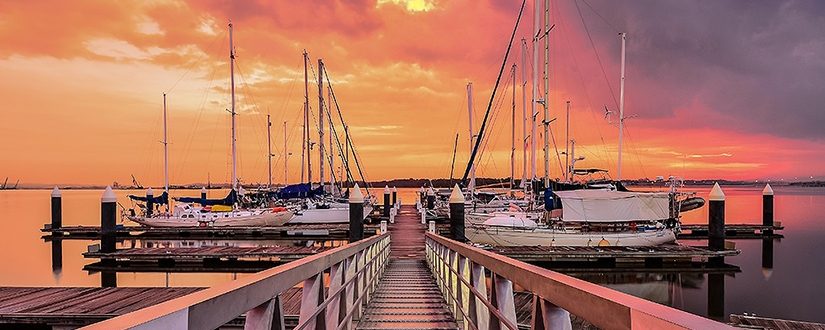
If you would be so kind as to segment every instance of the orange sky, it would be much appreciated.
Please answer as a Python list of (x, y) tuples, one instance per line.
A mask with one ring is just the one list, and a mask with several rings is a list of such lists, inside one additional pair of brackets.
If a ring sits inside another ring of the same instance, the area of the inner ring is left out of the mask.
[[(288, 123), (289, 181), (298, 180), (300, 167), (300, 120), (303, 98), (302, 48), (308, 51), (314, 67), (318, 58), (324, 59), (344, 115), (351, 129), (368, 178), (448, 177), (455, 133), (460, 134), (456, 173), (462, 173), (468, 153), (465, 83), (474, 81), (476, 130), (485, 110), (518, 9), (518, 1), (422, 0), (298, 1), (113, 1), (12, 1), (0, 3), (0, 94), (3, 103), (0, 154), (0, 176), (27, 183), (106, 184), (116, 181), (127, 184), (132, 173), (146, 185), (162, 185), (162, 92), (168, 93), (171, 182), (178, 184), (230, 180), (229, 136), (229, 84), (227, 19), (234, 20), (237, 66), (240, 177), (245, 183), (266, 181), (266, 113), (273, 117), (274, 181), (283, 182), (283, 121)], [(729, 119), (694, 94), (689, 106), (668, 109), (660, 115), (643, 115), (627, 120), (624, 178), (677, 175), (692, 178), (766, 179), (822, 177), (825, 158), (822, 139), (784, 137), (743, 127), (720, 127), (713, 122)], [(563, 102), (572, 100), (572, 132), (578, 143), (577, 153), (587, 158), (579, 166), (607, 168), (615, 175), (618, 129), (603, 118), (604, 104), (615, 109), (605, 77), (618, 93), (618, 38), (610, 31), (595, 40), (606, 73), (602, 74), (577, 17), (568, 16), (570, 4), (554, 7), (551, 64), (551, 115), (559, 119), (551, 125), (560, 149), (564, 146)], [(511, 90), (501, 90), (502, 103), (491, 124), (490, 139), (480, 166), (478, 176), (509, 176), (510, 114)], [(634, 105), (644, 104), (658, 78), (634, 76), (634, 61), (629, 57), (626, 113), (635, 114)], [(516, 39), (529, 36), (533, 11), (528, 7)], [(310, 105), (317, 110), (317, 85), (310, 84)], [(559, 177), (559, 166), (553, 150), (551, 176)], [(517, 42), (510, 57), (520, 65), (521, 50)], [(521, 176), (521, 144), (516, 152), (517, 176)], [(517, 91), (517, 119), (521, 117), (521, 91)], [(635, 44), (631, 33), (628, 45), (630, 55)], [(312, 151), (313, 163), (317, 166), (317, 151)]]

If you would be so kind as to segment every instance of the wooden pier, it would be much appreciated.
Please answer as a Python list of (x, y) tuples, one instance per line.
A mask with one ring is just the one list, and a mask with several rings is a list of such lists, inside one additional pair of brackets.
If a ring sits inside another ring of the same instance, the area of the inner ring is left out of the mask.
[(396, 218), (396, 222), (389, 227), (391, 240), (390, 259), (382, 279), (369, 303), (365, 308), (363, 316), (355, 329), (458, 329), (456, 322), (449, 310), (424, 259), (424, 234), (426, 227), (414, 212), (403, 212)]
[[(204, 289), (187, 287), (169, 288), (141, 288), (137, 287), (115, 288), (66, 287), (0, 287), (0, 328), (5, 327), (15, 328), (30, 327), (75, 328), (98, 322), (151, 306)], [(288, 324), (296, 324), (300, 308), (301, 288), (293, 288), (280, 295)], [(244, 319), (242, 315), (226, 325), (243, 328)]]
[[(90, 251), (84, 256), (128, 263), (154, 263), (159, 269), (171, 261), (175, 266), (223, 261), (277, 262), (294, 261), (193, 295), (199, 288), (0, 288), (0, 324), (75, 327), (119, 316), (119, 320), (99, 325), (100, 329), (132, 322), (151, 322), (156, 325), (180, 325), (173, 315), (181, 311), (188, 312), (190, 325), (208, 325), (238, 327), (273, 317), (263, 312), (274, 302), (283, 308), (283, 323), (288, 329), (309, 319), (297, 315), (327, 313), (330, 299), (340, 299), (341, 285), (348, 286), (362, 274), (356, 288), (365, 295), (362, 315), (352, 321), (357, 329), (423, 327), (458, 328), (459, 324), (468, 322), (454, 301), (457, 291), (453, 267), (481, 268), (480, 278), (463, 282), (478, 291), (485, 282), (484, 268), (491, 272), (496, 300), (483, 302), (493, 308), (487, 317), (521, 328), (530, 328), (538, 299), (554, 299), (547, 302), (569, 310), (574, 326), (604, 325), (618, 322), (656, 327), (669, 324), (718, 325), (669, 307), (667, 314), (661, 314), (661, 306), (504, 257), (510, 255), (536, 263), (557, 260), (612, 260), (620, 265), (624, 260), (645, 261), (643, 265), (633, 264), (642, 273), (646, 267), (670, 260), (694, 260), (736, 255), (736, 250), (715, 251), (705, 248), (674, 245), (658, 247), (497, 247), (487, 251), (424, 232), (425, 226), (411, 207), (404, 207), (389, 228), (390, 233), (371, 237), (336, 248), (321, 246), (158, 248), (125, 249), (109, 253)], [(330, 284), (343, 268), (347, 270), (343, 278), (336, 277), (336, 288), (326, 286), (323, 275), (328, 271)], [(308, 294), (292, 284), (296, 282), (314, 290)], [(656, 318), (640, 318), (632, 316), (655, 312)], [(590, 305), (606, 308), (602, 313), (591, 312)], [(138, 309), (143, 313), (124, 315)], [(356, 294), (355, 302), (363, 298)], [(301, 305), (311, 310), (301, 310)]]
[(611, 260), (615, 263), (639, 261), (648, 262), (656, 261), (660, 263), (664, 262), (695, 261), (701, 262), (713, 257), (726, 257), (738, 255), (739, 250), (712, 250), (707, 248), (681, 245), (663, 245), (650, 247), (627, 247), (617, 246), (595, 247), (548, 246), (493, 247), (488, 250), (520, 261), (531, 262), (585, 261), (607, 261)]
[[(776, 233), (785, 228), (778, 222), (773, 226), (766, 226), (758, 224), (725, 224), (725, 231), (726, 239), (751, 239), (774, 238), (783, 238), (783, 235)], [(708, 239), (708, 224), (682, 224), (681, 227), (682, 232), (678, 234), (677, 238), (682, 239)]]
[[(348, 224), (300, 224), (294, 225), (259, 227), (185, 227), (173, 228), (126, 226), (116, 226), (114, 233), (118, 238), (186, 239), (231, 239), (254, 240), (282, 238), (315, 239), (334, 239), (346, 238), (348, 234)], [(41, 231), (46, 234), (41, 238), (46, 240), (67, 239), (101, 239), (101, 226), (69, 226), (53, 229), (47, 224)], [(367, 225), (364, 232), (373, 232), (377, 229), (377, 225)]]
[(792, 330), (825, 330), (825, 324), (819, 323), (799, 321), (778, 319), (775, 318), (761, 317), (753, 315), (748, 315), (730, 314), (730, 324), (737, 327), (749, 329), (759, 329)]

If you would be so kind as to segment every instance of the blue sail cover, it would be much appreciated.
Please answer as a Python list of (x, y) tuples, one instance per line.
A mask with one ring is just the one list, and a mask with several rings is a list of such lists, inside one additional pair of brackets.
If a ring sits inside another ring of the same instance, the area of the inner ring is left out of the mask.
[(198, 197), (184, 197), (176, 198), (177, 201), (185, 203), (198, 203), (203, 206), (212, 205), (222, 205), (231, 206), (237, 203), (238, 197), (236, 192), (233, 188), (225, 198), (221, 199), (205, 199)]
[[(156, 205), (163, 204), (168, 204), (168, 194), (165, 190), (160, 196), (155, 197), (151, 197), (151, 202)], [(127, 195), (132, 200), (137, 201), (148, 202), (149, 200), (148, 196)]]
[(300, 184), (289, 185), (280, 189), (277, 194), (278, 198), (283, 199), (306, 198), (320, 196), (324, 194), (322, 186), (313, 190), (310, 183), (302, 183)]

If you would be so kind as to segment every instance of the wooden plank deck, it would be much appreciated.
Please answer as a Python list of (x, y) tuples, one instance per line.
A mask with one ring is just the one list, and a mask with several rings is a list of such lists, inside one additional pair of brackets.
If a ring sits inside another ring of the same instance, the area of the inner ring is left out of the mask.
[(123, 249), (107, 253), (97, 251), (83, 253), (84, 257), (89, 258), (143, 261), (172, 260), (186, 260), (223, 259), (267, 259), (286, 262), (299, 259), (304, 257), (331, 249), (331, 247), (277, 246), (246, 247), (226, 246), (211, 246), (209, 247), (168, 247)]
[[(346, 238), (348, 234), (348, 224), (299, 224), (293, 225), (258, 227), (187, 227), (173, 228), (126, 226), (120, 225), (116, 227), (115, 235), (119, 237), (132, 238), (198, 238), (221, 239), (269, 239), (281, 237), (318, 238)], [(102, 236), (100, 226), (69, 226), (53, 229), (48, 224), (40, 230), (45, 234), (42, 238), (46, 240), (65, 239), (98, 239)], [(364, 232), (374, 232), (378, 225), (367, 225)]]
[(381, 329), (459, 329), (447, 305), (425, 260), (424, 232), (427, 226), (420, 223), (419, 216), (412, 205), (402, 206), (394, 224), (387, 225), (391, 236), (390, 258), (377, 288), (365, 309), (362, 317), (355, 328), (360, 330)]
[[(177, 288), (141, 288), (137, 287), (113, 288), (70, 287), (0, 287), (0, 326), (42, 325), (47, 326), (77, 327), (97, 322), (147, 307), (201, 290), (202, 288), (181, 287)], [(281, 294), (284, 311), (288, 318), (297, 323), (300, 306), (301, 288), (293, 288)], [(243, 316), (229, 324), (243, 325)]]
[[(764, 226), (760, 224), (725, 224), (726, 234), (726, 239), (750, 239), (773, 238), (781, 238), (784, 236), (776, 232), (783, 230), (784, 226), (779, 225), (769, 226)], [(680, 239), (707, 239), (708, 231), (708, 224), (681, 224), (682, 231), (677, 237)]]
[(662, 245), (650, 247), (621, 247), (617, 246), (599, 247), (559, 246), (527, 246), (505, 247), (492, 247), (488, 250), (522, 261), (530, 262), (575, 261), (594, 261), (608, 259), (635, 260), (655, 259), (668, 260), (681, 260), (704, 259), (715, 257), (726, 257), (738, 255), (739, 250), (725, 250), (717, 251), (702, 247), (679, 245)]
[(748, 315), (730, 314), (730, 324), (738, 327), (750, 329), (763, 329), (786, 330), (825, 330), (825, 324), (809, 322), (778, 319)]

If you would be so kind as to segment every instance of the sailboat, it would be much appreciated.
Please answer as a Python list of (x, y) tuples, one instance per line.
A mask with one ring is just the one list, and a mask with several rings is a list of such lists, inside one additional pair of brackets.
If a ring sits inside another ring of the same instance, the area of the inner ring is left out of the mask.
[[(318, 59), (318, 120), (319, 172), (320, 184), (317, 188), (313, 187), (312, 181), (310, 157), (307, 155), (308, 182), (284, 187), (277, 195), (282, 200), (295, 200), (299, 206), (295, 209), (295, 216), (287, 223), (294, 224), (343, 223), (349, 222), (349, 201), (335, 198), (336, 183), (333, 159), (333, 137), (338, 142), (331, 111), (326, 105), (323, 94), (324, 78), (327, 75), (323, 60)], [(309, 144), (309, 119), (308, 69), (308, 53), (304, 50), (305, 93), (304, 122), (305, 130), (304, 134), (305, 144)], [(372, 196), (366, 196), (364, 206), (364, 218), (373, 211)], [(329, 125), (329, 150), (325, 148), (324, 133), (324, 125), (326, 120)], [(342, 168), (346, 168), (349, 174), (349, 165), (348, 160), (349, 148), (346, 149), (347, 157), (342, 156)], [(329, 190), (325, 178), (325, 161), (329, 162)], [(329, 94), (328, 103), (332, 104), (334, 95), (330, 84), (327, 84), (327, 90)], [(345, 137), (347, 145), (350, 141), (348, 133), (345, 128)], [(340, 142), (336, 144), (341, 156), (342, 152)], [(339, 118), (342, 124), (346, 127), (341, 116), (339, 111)], [(359, 186), (355, 184), (355, 190)]]
[[(231, 130), (232, 174), (232, 187), (227, 197), (222, 199), (190, 198), (185, 197), (176, 199), (178, 202), (171, 211), (154, 213), (153, 207), (148, 206), (156, 202), (149, 192), (143, 201), (147, 201), (147, 207), (143, 215), (137, 215), (134, 211), (125, 217), (130, 220), (145, 226), (155, 227), (228, 226), (275, 226), (284, 224), (293, 217), (293, 212), (284, 207), (247, 209), (238, 207), (240, 199), (244, 195), (243, 187), (239, 187), (237, 176), (235, 101), (234, 69), (235, 53), (233, 42), (233, 26), (230, 20), (228, 25), (230, 50)], [(166, 137), (166, 94), (164, 94), (164, 160), (165, 190), (158, 202), (165, 202), (168, 206), (168, 145)], [(129, 196), (134, 200), (142, 200), (139, 196)]]
[[(541, 18), (539, 5), (535, 8), (536, 27), (533, 42), (537, 46), (540, 38), (544, 38), (543, 94), (541, 99), (537, 98), (538, 92), (536, 80), (539, 66), (538, 46), (533, 49), (534, 68), (533, 81), (533, 106), (540, 103), (543, 108), (544, 149), (543, 208), (536, 210), (522, 210), (516, 209), (484, 215), (469, 214), (466, 235), (472, 242), (501, 246), (650, 246), (675, 242), (678, 228), (678, 214), (672, 211), (672, 193), (649, 193), (620, 191), (608, 189), (585, 189), (553, 191), (549, 175), (549, 78), (549, 11), (545, 11), (543, 28), (539, 22)], [(620, 107), (623, 112), (624, 82), (625, 35), (621, 33), (622, 45), (622, 62)], [(471, 170), (487, 118), (487, 114), (472, 153), (464, 179)], [(533, 178), (535, 178), (535, 150), (531, 158)], [(533, 111), (534, 128), (538, 112)], [(621, 134), (623, 117), (619, 125)], [(535, 143), (535, 134), (531, 138)], [(548, 7), (549, 1), (544, 2)], [(505, 64), (501, 68), (502, 73)]]

